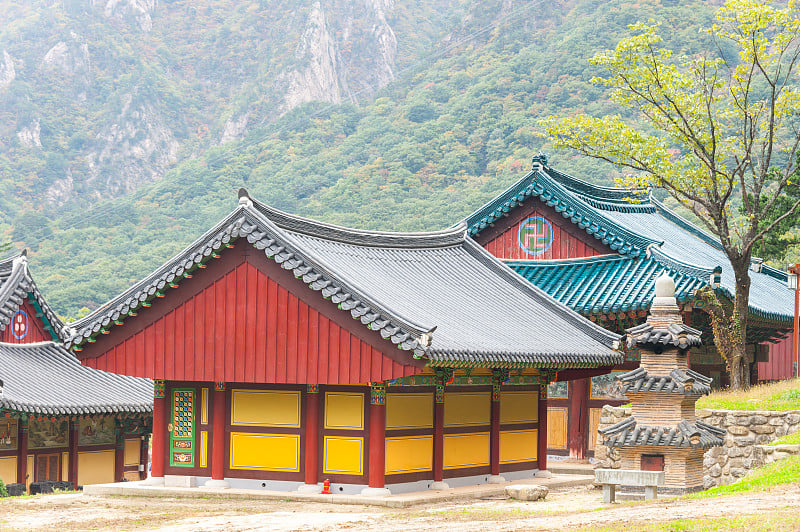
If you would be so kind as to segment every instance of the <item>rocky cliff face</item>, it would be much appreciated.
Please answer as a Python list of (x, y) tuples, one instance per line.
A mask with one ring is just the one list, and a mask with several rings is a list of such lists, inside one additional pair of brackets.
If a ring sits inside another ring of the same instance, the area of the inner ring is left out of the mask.
[[(393, 0), (317, 0), (312, 3), (293, 0), (252, 0), (231, 3), (230, 8), (187, 0), (73, 0), (66, 2), (31, 0), (25, 7), (13, 0), (0, 0), (0, 11), (23, 28), (4, 40), (0, 35), (0, 147), (11, 145), (24, 149), (26, 156), (48, 161), (44, 172), (35, 178), (45, 199), (61, 204), (80, 192), (106, 198), (129, 192), (146, 182), (158, 179), (178, 161), (179, 152), (199, 154), (210, 147), (243, 138), (255, 127), (262, 128), (296, 107), (309, 102), (363, 103), (396, 78), (398, 50), (397, 25), (408, 24)], [(426, 10), (441, 0), (425, 0)]]
[(7, 87), (16, 77), (15, 69), (12, 57), (4, 50), (2, 54), (2, 61), (0, 61), (0, 89)]
[(101, 10), (104, 16), (110, 19), (121, 22), (133, 21), (134, 25), (141, 31), (148, 32), (152, 30), (153, 26), (153, 22), (152, 17), (158, 4), (157, 0), (90, 0), (91, 5), (96, 9)]
[(70, 39), (66, 41), (60, 41), (50, 48), (44, 55), (42, 59), (42, 69), (54, 76), (58, 76), (66, 81), (70, 80), (78, 86), (80, 100), (84, 100), (87, 96), (83, 92), (91, 84), (91, 72), (92, 68), (88, 44), (85, 39), (73, 31), (69, 31)]
[(300, 104), (312, 101), (323, 101), (337, 103), (348, 101), (355, 103), (369, 99), (375, 92), (393, 80), (397, 47), (397, 38), (387, 20), (386, 14), (395, 6), (392, 0), (357, 0), (353, 1), (336, 1), (324, 6), (319, 1), (313, 4), (295, 52), (297, 67), (283, 74), (280, 78), (286, 86), (285, 98), (282, 107), (285, 112)]
[[(142, 182), (158, 179), (170, 167), (176, 162), (180, 145), (162, 111), (136, 91), (127, 96), (122, 109), (113, 122), (96, 137), (99, 147), (87, 155), (90, 171), (89, 182), (100, 181), (98, 188), (106, 190), (113, 195), (118, 195), (132, 191)], [(70, 191), (72, 187), (65, 187), (63, 183), (59, 183), (49, 190), (51, 197), (58, 197), (57, 192), (59, 188), (63, 191)], [(65, 181), (72, 180), (68, 175)]]

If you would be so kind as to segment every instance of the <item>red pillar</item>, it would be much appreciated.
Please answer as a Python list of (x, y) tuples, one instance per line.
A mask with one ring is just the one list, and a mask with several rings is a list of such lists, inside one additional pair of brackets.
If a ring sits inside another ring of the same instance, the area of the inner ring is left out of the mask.
[(225, 383), (216, 383), (213, 399), (212, 440), (212, 480), (219, 481), (224, 480), (225, 463), (225, 442), (226, 400)]
[(590, 385), (590, 378), (584, 378), (570, 381), (570, 389), (571, 387), (570, 399), (568, 436), (569, 442), (569, 452), (570, 458), (582, 460), (586, 458), (588, 451), (588, 401)]
[(163, 380), (156, 380), (154, 391), (152, 448), (152, 456), (151, 477), (163, 479), (165, 473), (166, 453), (167, 423), (167, 409), (165, 395), (165, 384)]
[(68, 460), (68, 481), (73, 483), (74, 488), (78, 488), (78, 469), (77, 465), (78, 459), (79, 420), (69, 420), (69, 432), (70, 434)]
[(385, 421), (386, 397), (385, 385), (382, 383), (377, 383), (372, 386), (369, 414), (369, 449), (368, 472), (368, 482), (369, 488), (385, 488)]
[(538, 448), (537, 452), (538, 468), (541, 471), (546, 471), (547, 467), (547, 384), (543, 380), (540, 385), (540, 389), (538, 407)]
[(17, 482), (27, 484), (27, 477), (28, 473), (27, 468), (28, 442), (28, 419), (19, 419), (19, 435), (17, 470)]
[(306, 394), (305, 441), (304, 481), (306, 485), (315, 486), (318, 484), (318, 465), (319, 443), (319, 400), (318, 385), (308, 385)]
[(114, 463), (114, 482), (121, 482), (124, 477), (124, 449), (125, 441), (121, 421), (119, 418), (115, 419), (116, 428), (115, 433), (116, 439)]
[(443, 385), (436, 385), (434, 408), (434, 423), (433, 446), (433, 476), (435, 482), (443, 482), (443, 456), (444, 436), (443, 432), (444, 422), (444, 399), (445, 389)]
[(499, 385), (494, 385), (491, 400), (490, 427), (490, 461), (491, 475), (495, 476), (499, 476), (500, 444), (500, 396)]

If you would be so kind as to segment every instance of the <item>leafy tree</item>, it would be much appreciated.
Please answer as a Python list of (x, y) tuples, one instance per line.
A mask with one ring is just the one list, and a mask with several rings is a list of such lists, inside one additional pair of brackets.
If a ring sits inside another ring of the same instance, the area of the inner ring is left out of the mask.
[(582, 114), (568, 119), (550, 117), (542, 121), (556, 146), (571, 147), (588, 156), (604, 160), (633, 171), (623, 183), (634, 189), (653, 185), (662, 188), (692, 211), (718, 239), (734, 270), (736, 291), (734, 303), (724, 306), (724, 319), (715, 320), (715, 343), (727, 361), (733, 389), (749, 386), (745, 346), (750, 285), (749, 268), (755, 245), (799, 208), (800, 199), (793, 199), (779, 216), (770, 216), (779, 205), (798, 163), (800, 96), (797, 85), (798, 61), (800, 57), (800, 12), (794, 0), (779, 8), (759, 0), (728, 0), (716, 13), (716, 23), (706, 30), (717, 52), (704, 55), (676, 56), (663, 45), (656, 23), (630, 25), (633, 35), (621, 40), (615, 49), (595, 54), (591, 62), (606, 69), (609, 77), (597, 81), (610, 88), (613, 102), (635, 111), (642, 122), (634, 126), (614, 114), (596, 118)]

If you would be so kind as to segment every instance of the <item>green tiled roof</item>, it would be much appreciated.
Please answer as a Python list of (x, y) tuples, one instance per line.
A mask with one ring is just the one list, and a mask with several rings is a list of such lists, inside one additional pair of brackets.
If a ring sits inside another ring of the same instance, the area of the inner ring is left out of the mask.
[[(538, 163), (531, 172), (467, 218), (468, 235), (475, 236), (517, 207), (528, 198), (535, 197), (552, 207), (564, 217), (617, 252), (618, 256), (599, 260), (595, 259), (539, 262), (507, 261), (515, 270), (568, 306), (584, 314), (620, 311), (646, 308), (649, 303), (655, 276), (665, 271), (676, 278), (679, 300), (691, 299), (697, 289), (708, 283), (711, 272), (722, 272), (718, 292), (729, 299), (735, 296), (735, 281), (732, 268), (717, 239), (681, 217), (649, 195), (637, 195), (632, 198), (630, 192), (624, 189), (592, 185)], [(786, 273), (761, 264), (761, 259), (754, 258), (751, 273), (750, 310), (753, 316), (772, 321), (791, 322), (793, 315), (793, 299), (791, 291), (786, 288)], [(625, 262), (625, 258), (638, 260)]]
[(652, 258), (634, 258), (627, 256), (603, 256), (599, 257), (551, 261), (503, 261), (515, 271), (565, 305), (585, 315), (629, 311), (649, 308), (654, 294), (655, 279), (665, 272), (675, 279), (677, 301), (691, 300), (696, 290), (707, 284), (710, 272), (703, 278), (667, 266)]

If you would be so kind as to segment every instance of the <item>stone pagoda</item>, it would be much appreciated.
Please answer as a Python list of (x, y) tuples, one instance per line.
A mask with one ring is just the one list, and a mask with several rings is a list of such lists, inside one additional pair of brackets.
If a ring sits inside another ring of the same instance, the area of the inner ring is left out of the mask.
[(618, 448), (622, 469), (633, 470), (664, 471), (664, 491), (672, 494), (703, 490), (703, 455), (706, 449), (723, 444), (724, 431), (695, 419), (695, 403), (701, 396), (710, 393), (712, 379), (691, 370), (687, 367), (688, 351), (692, 346), (701, 346), (701, 332), (684, 324), (675, 296), (675, 282), (666, 274), (656, 279), (655, 296), (646, 323), (626, 330), (628, 347), (638, 347), (641, 353), (640, 367), (617, 378), (621, 390), (631, 402), (632, 416), (600, 431), (605, 446)]

